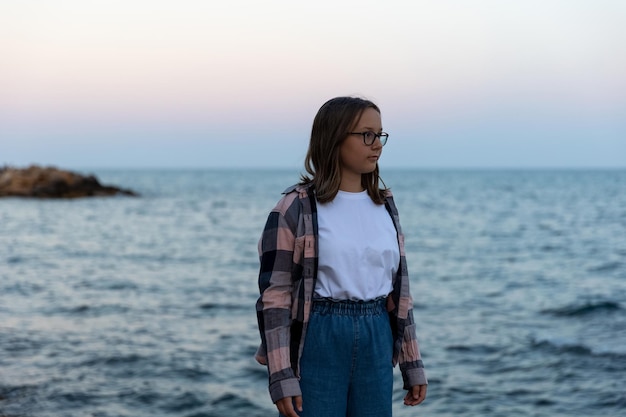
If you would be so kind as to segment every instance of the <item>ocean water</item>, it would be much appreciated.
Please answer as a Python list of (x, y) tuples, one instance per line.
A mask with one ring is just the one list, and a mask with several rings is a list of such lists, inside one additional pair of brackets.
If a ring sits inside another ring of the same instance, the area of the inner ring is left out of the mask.
[[(254, 306), (257, 296), (257, 241), (268, 213), (284, 188), (297, 181), (299, 171), (197, 171), (93, 170), (102, 182), (133, 189), (143, 196), (88, 199), (70, 201), (0, 199), (0, 416), (184, 417), (276, 416), (268, 396), (266, 370), (252, 359), (259, 341)], [(626, 170), (590, 171), (383, 171), (383, 179), (394, 191), (404, 230), (419, 339), (430, 382), (427, 401), (417, 408), (403, 407), (399, 369), (395, 371), (394, 416), (603, 416), (626, 416)]]

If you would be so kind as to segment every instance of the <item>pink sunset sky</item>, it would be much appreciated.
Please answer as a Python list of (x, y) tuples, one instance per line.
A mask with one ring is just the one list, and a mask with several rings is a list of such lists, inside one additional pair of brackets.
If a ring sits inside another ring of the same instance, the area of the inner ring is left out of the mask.
[(92, 168), (300, 167), (305, 154), (311, 122), (319, 106), (334, 95), (360, 95), (371, 99), (381, 106), (384, 128), (390, 135), (380, 166), (423, 168), (497, 168), (626, 167), (626, 2), (621, 0), (429, 1), (267, 1), (20, 0), (0, 4), (0, 165), (40, 164)]

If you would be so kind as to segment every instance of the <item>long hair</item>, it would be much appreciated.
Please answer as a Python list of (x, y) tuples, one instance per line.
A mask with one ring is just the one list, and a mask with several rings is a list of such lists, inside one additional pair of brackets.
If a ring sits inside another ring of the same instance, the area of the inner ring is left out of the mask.
[[(369, 100), (355, 97), (336, 97), (323, 104), (314, 118), (309, 145), (304, 164), (306, 170), (310, 177), (304, 173), (301, 177), (301, 184), (313, 183), (316, 191), (317, 200), (322, 203), (331, 202), (338, 193), (341, 180), (341, 170), (340, 147), (357, 124), (363, 112), (368, 108), (372, 108), (380, 113), (378, 106)], [(371, 173), (361, 174), (361, 184), (375, 204), (384, 204), (385, 190), (379, 187), (379, 168), (377, 163), (375, 168)]]

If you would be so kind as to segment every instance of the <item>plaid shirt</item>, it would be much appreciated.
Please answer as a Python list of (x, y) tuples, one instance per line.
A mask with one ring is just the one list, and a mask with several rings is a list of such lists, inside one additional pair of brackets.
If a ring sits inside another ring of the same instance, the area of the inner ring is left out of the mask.
[[(269, 215), (259, 243), (260, 269), (258, 281), (260, 293), (256, 306), (261, 343), (256, 355), (257, 362), (268, 366), (270, 395), (274, 403), (284, 397), (301, 395), (299, 383), (299, 362), (303, 347), (313, 299), (318, 261), (317, 236), (317, 216), (315, 196), (310, 185), (297, 185), (286, 189), (283, 197)], [(400, 227), (398, 213), (391, 192), (387, 191), (385, 206), (390, 214), (397, 232), (400, 255), (400, 266), (393, 282), (393, 289), (387, 300), (387, 308), (394, 337), (393, 365), (400, 364), (405, 390), (415, 385), (427, 384), (416, 335), (404, 244), (404, 236)]]

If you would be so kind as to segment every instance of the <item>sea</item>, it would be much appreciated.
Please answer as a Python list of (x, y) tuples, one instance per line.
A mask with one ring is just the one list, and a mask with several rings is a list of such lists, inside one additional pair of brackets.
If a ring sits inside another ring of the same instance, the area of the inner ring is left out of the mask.
[[(0, 199), (0, 417), (257, 417), (278, 415), (268, 396), (266, 369), (252, 359), (259, 342), (255, 311), (258, 267), (257, 243), (268, 214), (287, 187), (298, 181), (299, 169), (263, 170), (124, 170), (103, 169), (81, 171), (98, 177), (100, 182), (138, 191), (139, 197), (107, 197), (70, 200)], [(404, 231), (418, 337), (429, 380), (427, 401), (414, 408), (404, 406), (400, 371), (395, 369), (394, 416), (626, 417), (626, 170), (403, 170), (383, 169), (382, 178), (394, 193)]]

